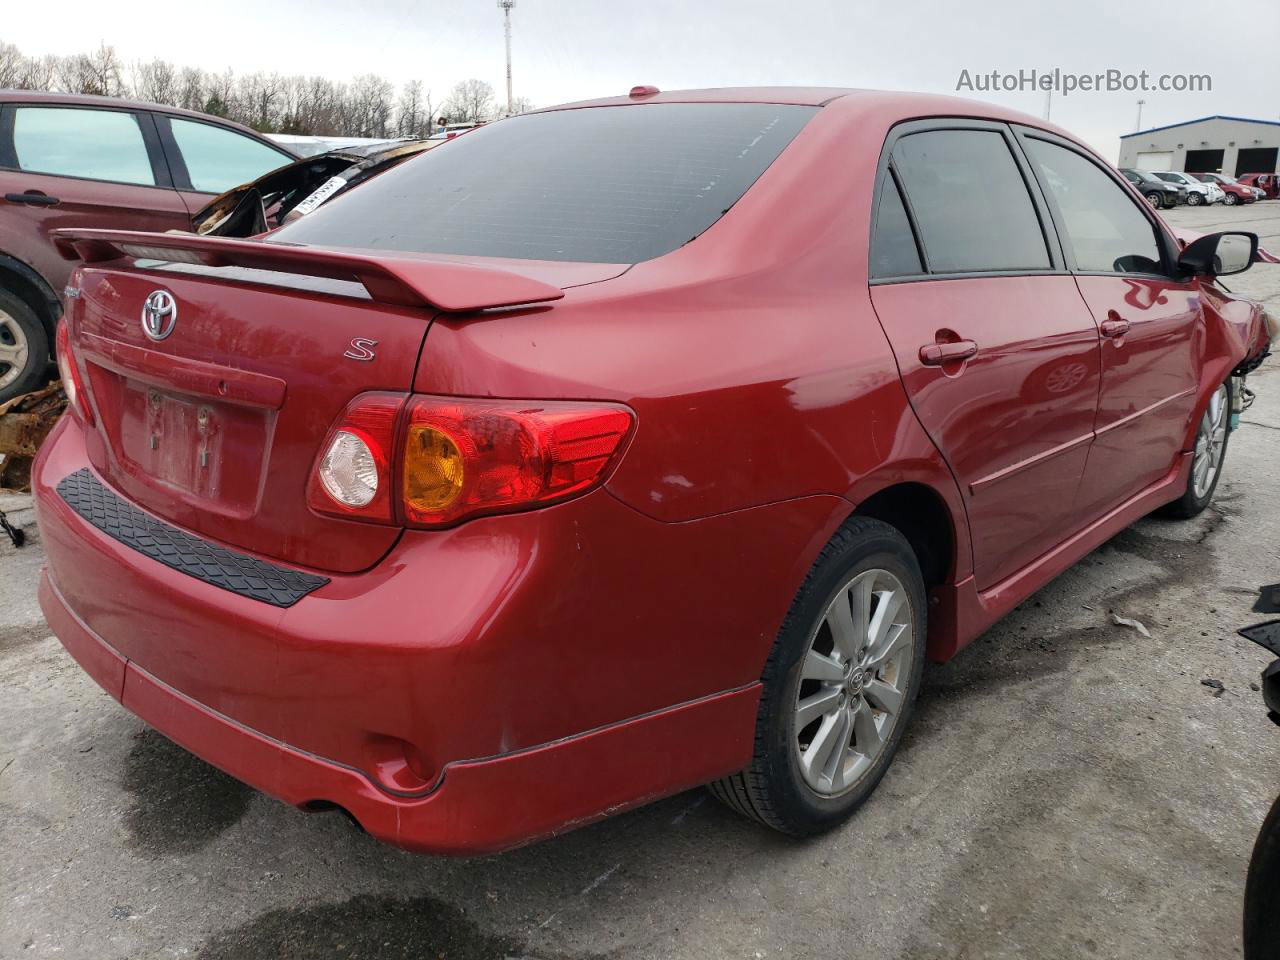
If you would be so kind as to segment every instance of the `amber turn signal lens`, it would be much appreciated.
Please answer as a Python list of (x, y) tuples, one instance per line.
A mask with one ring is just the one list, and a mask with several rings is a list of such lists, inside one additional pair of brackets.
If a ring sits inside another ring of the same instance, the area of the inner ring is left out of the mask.
[(444, 509), (457, 499), (463, 489), (464, 471), (462, 454), (457, 444), (449, 435), (430, 426), (411, 424), (408, 430), (405, 449), (404, 472), (404, 496), (407, 506), (414, 510), (430, 512)]
[(529, 509), (581, 495), (602, 481), (617, 460), (634, 423), (634, 415), (623, 405), (601, 402), (485, 399), (415, 395), (407, 406), (403, 460), (402, 506), (405, 525), (422, 528), (444, 527), (475, 516)]

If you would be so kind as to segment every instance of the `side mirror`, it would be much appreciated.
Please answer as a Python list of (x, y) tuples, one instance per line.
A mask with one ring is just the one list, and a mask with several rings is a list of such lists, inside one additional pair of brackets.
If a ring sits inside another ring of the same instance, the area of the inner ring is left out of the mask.
[(1224, 276), (1240, 273), (1249, 268), (1256, 261), (1259, 241), (1256, 234), (1245, 232), (1221, 232), (1200, 237), (1185, 247), (1178, 259), (1178, 266), (1183, 272), (1195, 275)]

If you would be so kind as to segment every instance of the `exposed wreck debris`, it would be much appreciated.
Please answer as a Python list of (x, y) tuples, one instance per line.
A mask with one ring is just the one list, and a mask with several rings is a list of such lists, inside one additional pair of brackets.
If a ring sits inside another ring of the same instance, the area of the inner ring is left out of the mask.
[(340, 192), (365, 181), (418, 154), (437, 147), (446, 141), (410, 140), (343, 148), (303, 159), (275, 170), (254, 181), (237, 187), (215, 198), (192, 217), (193, 228), (199, 235), (246, 238), (259, 235), (311, 212)]
[(40, 445), (51, 430), (68, 403), (60, 381), (55, 381), (40, 389), (14, 398), (0, 405), (0, 488), (22, 492), (29, 491), (32, 462)]

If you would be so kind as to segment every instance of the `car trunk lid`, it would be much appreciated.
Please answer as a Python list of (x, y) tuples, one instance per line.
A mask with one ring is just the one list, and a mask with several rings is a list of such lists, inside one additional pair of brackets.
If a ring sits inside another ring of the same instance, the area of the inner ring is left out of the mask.
[[(409, 392), (429, 320), (438, 310), (469, 311), (562, 297), (560, 288), (518, 274), (457, 263), (408, 261), (232, 240), (101, 231), (67, 231), (58, 236), (65, 253), (86, 259), (67, 313), (73, 350), (81, 365), (94, 421), (86, 448), (95, 471), (133, 503), (182, 528), (233, 548), (298, 565), (334, 572), (354, 572), (374, 565), (396, 540), (400, 527), (322, 516), (307, 508), (305, 491), (326, 434), (352, 397), (370, 391)], [(153, 307), (150, 333), (143, 319), (149, 296)]]

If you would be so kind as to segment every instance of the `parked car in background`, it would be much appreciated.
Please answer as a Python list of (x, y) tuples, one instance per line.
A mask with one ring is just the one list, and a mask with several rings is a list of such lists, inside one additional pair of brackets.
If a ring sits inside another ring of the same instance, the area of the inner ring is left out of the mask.
[(1214, 182), (1205, 183), (1191, 175), (1180, 171), (1150, 171), (1153, 175), (1167, 182), (1185, 186), (1188, 191), (1188, 204), (1194, 206), (1210, 204), (1222, 201), (1224, 196), (1223, 192)]
[(1219, 173), (1196, 173), (1195, 177), (1203, 182), (1215, 184), (1224, 192), (1224, 204), (1231, 205), (1252, 203), (1264, 197), (1263, 191), (1255, 186), (1239, 183), (1235, 179)]
[(215, 195), (296, 159), (295, 155), (240, 124), (176, 108), (112, 98), (0, 90), (0, 402), (38, 386), (46, 374), (54, 351), (54, 327), (61, 309), (60, 296), (73, 265), (58, 255), (48, 235), (51, 228), (76, 226), (148, 230), (191, 229), (191, 216)]
[(1280, 197), (1280, 175), (1273, 173), (1248, 173), (1237, 178), (1239, 183), (1260, 189), (1263, 193), (1263, 199), (1272, 199)]
[(306, 157), (273, 171), (250, 183), (241, 185), (215, 198), (193, 216), (191, 226), (199, 235), (241, 237), (256, 236), (312, 212), (335, 197), (412, 157), (441, 145), (447, 141), (401, 140), (377, 142), (366, 146), (354, 146)]
[(1119, 172), (1157, 209), (1171, 208), (1182, 203), (1186, 203), (1188, 191), (1185, 185), (1167, 182), (1147, 172), (1129, 168), (1120, 168)]
[(86, 229), (61, 231), (56, 242), (79, 266), (59, 333), (71, 409), (39, 452), (32, 484), (46, 558), (39, 598), (50, 627), (84, 668), (128, 709), (224, 770), (300, 807), (347, 809), (374, 837), (419, 850), (472, 854), (522, 844), (704, 782), (740, 813), (794, 836), (843, 823), (874, 790), (903, 740), (927, 656), (944, 661), (1057, 574), (1154, 508), (1185, 519), (1207, 508), (1219, 479), (1242, 375), (1267, 344), (1260, 305), (1225, 293), (1214, 280), (1252, 264), (1258, 238), (1242, 231), (1208, 235), (1181, 247), (1146, 200), (1089, 148), (1044, 121), (990, 104), (898, 93), (803, 88), (661, 92), (640, 86), (629, 96), (514, 116), (411, 159), (260, 240)]

